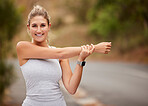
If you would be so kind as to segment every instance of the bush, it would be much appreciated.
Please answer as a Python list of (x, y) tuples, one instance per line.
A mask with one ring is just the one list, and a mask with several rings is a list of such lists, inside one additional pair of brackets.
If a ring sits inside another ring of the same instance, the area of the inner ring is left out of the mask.
[(126, 52), (126, 51), (131, 50), (137, 47), (144, 46), (148, 46), (148, 5), (148, 1), (144, 0), (127, 0), (129, 1), (121, 0), (96, 0), (96, 2), (93, 7), (94, 8), (89, 9), (87, 16), (87, 18), (89, 21), (90, 27), (89, 34), (94, 36), (97, 38), (105, 40), (111, 40), (112, 42), (120, 39), (120, 44), (118, 50)]
[(21, 20), (21, 13), (20, 9), (17, 8), (14, 3), (14, 0), (0, 0), (0, 21), (1, 19), (0, 24), (0, 106), (2, 103), (3, 98), (4, 94), (4, 90), (11, 84), (13, 77), (14, 79), (13, 69), (11, 65), (10, 66), (6, 65), (4, 61), (7, 57), (7, 54), (9, 50), (11, 45), (8, 44), (10, 44), (9, 42), (11, 41), (15, 34), (20, 24)]
[[(101, 38), (105, 38), (106, 39), (110, 38), (110, 34), (113, 33), (114, 33), (118, 30), (120, 26), (119, 21), (117, 17), (115, 12), (114, 11), (118, 9), (114, 6), (107, 6), (106, 8), (99, 12), (98, 13), (96, 17), (96, 19), (90, 19), (88, 20), (92, 21), (90, 25), (90, 30), (89, 34), (90, 33), (97, 36), (99, 35)], [(113, 36), (112, 37), (113, 39)]]
[(7, 65), (3, 62), (5, 61), (0, 60), (0, 104), (2, 104), (4, 95), (4, 90), (8, 87), (9, 87), (12, 82), (14, 81), (15, 77), (15, 75), (13, 71), (11, 70), (13, 70), (13, 66), (11, 65)]

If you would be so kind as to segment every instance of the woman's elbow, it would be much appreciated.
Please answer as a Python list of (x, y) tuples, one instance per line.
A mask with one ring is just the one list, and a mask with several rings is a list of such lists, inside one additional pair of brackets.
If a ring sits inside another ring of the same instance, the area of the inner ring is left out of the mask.
[(67, 91), (72, 95), (74, 95), (75, 94), (77, 90), (70, 90), (72, 91)]

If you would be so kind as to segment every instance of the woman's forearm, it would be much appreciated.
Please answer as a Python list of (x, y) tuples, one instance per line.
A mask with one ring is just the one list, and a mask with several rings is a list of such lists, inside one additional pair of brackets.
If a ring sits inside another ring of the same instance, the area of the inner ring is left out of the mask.
[[(79, 65), (79, 64), (77, 64), (73, 74), (70, 79), (69, 84), (69, 92), (71, 92), (71, 94), (74, 94), (76, 91), (80, 83), (82, 75), (83, 68), (84, 67)], [(89, 52), (94, 50), (94, 49), (93, 45), (92, 48), (88, 46), (82, 46), (82, 50), (80, 54), (79, 53), (78, 61), (82, 61), (81, 62), (85, 60), (85, 58), (89, 56), (91, 53)]]
[(76, 56), (78, 56), (79, 55), (81, 51), (81, 47), (67, 47), (63, 48), (56, 48), (59, 49), (60, 57), (60, 59), (64, 59), (69, 58)]
[(69, 85), (69, 91), (71, 94), (75, 94), (76, 91), (80, 83), (82, 75), (83, 67), (77, 64), (73, 74), (70, 80)]

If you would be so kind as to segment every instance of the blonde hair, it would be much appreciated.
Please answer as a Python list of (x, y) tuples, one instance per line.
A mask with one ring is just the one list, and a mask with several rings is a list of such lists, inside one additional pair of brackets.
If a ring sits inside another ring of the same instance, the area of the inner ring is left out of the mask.
[(39, 5), (35, 5), (31, 11), (28, 16), (28, 19), (27, 24), (30, 25), (30, 21), (33, 17), (38, 16), (43, 16), (47, 21), (49, 27), (50, 20), (50, 16), (49, 16), (47, 11), (42, 7)]

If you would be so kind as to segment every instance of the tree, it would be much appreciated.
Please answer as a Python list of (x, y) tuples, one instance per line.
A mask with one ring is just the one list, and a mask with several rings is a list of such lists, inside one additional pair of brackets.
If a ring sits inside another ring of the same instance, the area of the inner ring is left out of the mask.
[[(103, 38), (107, 40), (113, 40), (118, 38), (121, 37), (122, 41), (119, 43), (122, 43), (124, 47), (123, 48), (126, 48), (131, 50), (131, 48), (142, 45), (148, 45), (148, 1), (146, 0), (126, 0), (128, 1), (122, 0), (96, 0), (96, 2), (92, 8), (89, 11), (87, 15), (88, 19), (90, 23), (90, 34), (100, 38)], [(121, 46), (120, 44), (121, 49), (122, 48)], [(123, 52), (122, 50), (120, 51)]]
[(11, 41), (15, 34), (21, 21), (21, 17), (20, 10), (15, 6), (17, 5), (15, 5), (13, 0), (0, 0), (0, 104), (1, 106), (4, 94), (4, 90), (10, 85), (13, 78), (12, 71), (12, 66), (10, 65), (8, 66), (5, 62), (6, 57), (7, 59), (7, 54), (9, 51), (10, 42), (9, 44), (10, 40)]

